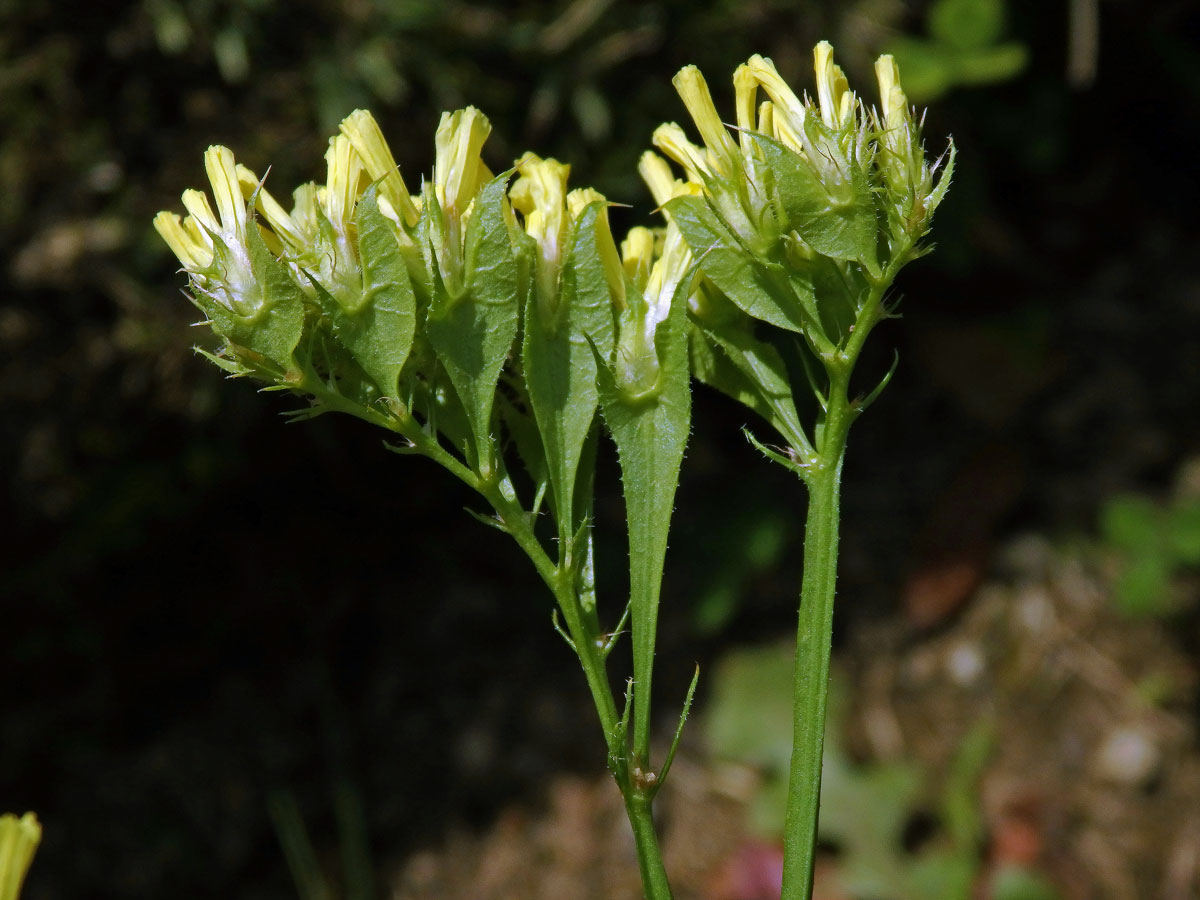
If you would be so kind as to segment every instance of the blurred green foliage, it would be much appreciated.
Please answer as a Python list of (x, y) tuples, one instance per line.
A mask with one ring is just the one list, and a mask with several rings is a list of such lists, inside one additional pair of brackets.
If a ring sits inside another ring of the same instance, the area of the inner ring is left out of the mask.
[[(984, 716), (961, 738), (946, 771), (940, 775), (908, 760), (860, 763), (853, 760), (843, 741), (850, 703), (849, 686), (835, 673), (831, 682), (823, 766), (820, 839), (836, 849), (837, 884), (851, 897), (878, 900), (970, 900), (985, 868), (986, 826), (980, 808), (979, 784), (991, 758), (996, 741), (993, 724)], [(792, 652), (786, 644), (736, 649), (722, 656), (710, 678), (711, 698), (702, 723), (713, 756), (753, 767), (762, 778), (750, 811), (752, 824), (765, 836), (778, 838), (786, 802), (788, 762), (791, 750), (791, 704)], [(1009, 867), (990, 874), (993, 898), (1008, 900), (1054, 900), (1061, 895), (1038, 873), (1024, 868)], [(930, 832), (914, 847), (907, 842), (910, 827), (927, 816), (931, 821)]]
[(1164, 616), (1179, 612), (1185, 602), (1176, 580), (1187, 570), (1200, 567), (1200, 498), (1181, 497), (1164, 504), (1141, 495), (1121, 494), (1107, 500), (1101, 511), (1100, 529), (1102, 539), (1107, 548), (1117, 556), (1120, 569), (1113, 590), (1113, 600), (1120, 612), (1132, 617)]
[(894, 55), (903, 75), (905, 89), (913, 102), (920, 104), (931, 102), (953, 88), (984, 85), (1007, 80), (1019, 74), (1028, 62), (1029, 48), (1021, 42), (1003, 40), (1007, 10), (1006, 0), (936, 0), (929, 7), (926, 18), (927, 37), (897, 36), (888, 43), (886, 49)]

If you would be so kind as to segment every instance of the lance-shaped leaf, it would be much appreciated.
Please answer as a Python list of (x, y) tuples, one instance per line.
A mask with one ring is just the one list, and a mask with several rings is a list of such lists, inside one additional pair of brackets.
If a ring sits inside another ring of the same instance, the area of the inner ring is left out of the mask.
[(685, 316), (686, 299), (692, 279), (681, 280), (667, 317), (656, 328), (655, 341), (659, 364), (659, 379), (654, 392), (644, 398), (630, 399), (620, 390), (610, 367), (602, 366), (598, 372), (603, 415), (616, 444), (622, 473), (629, 535), (631, 617), (635, 689), (634, 754), (644, 760), (649, 751), (650, 704), (658, 606), (670, 522), (682, 458), (690, 427), (690, 399)]
[(773, 277), (765, 262), (756, 259), (723, 224), (705, 199), (697, 196), (680, 196), (669, 201), (664, 208), (680, 230), (705, 275), (740, 308), (752, 317), (791, 331), (802, 332), (810, 331), (819, 324), (810, 308), (816, 310), (810, 286), (806, 296), (797, 295), (794, 287), (788, 289), (786, 277)]
[(477, 196), (468, 222), (464, 258), (466, 293), (460, 297), (444, 297), (430, 308), (426, 328), (429, 339), (462, 403), (472, 431), (480, 464), (489, 459), (492, 442), (492, 413), (499, 376), (516, 337), (519, 316), (517, 265), (503, 208), (507, 173), (490, 181)]
[(761, 416), (796, 450), (806, 450), (809, 446), (797, 413), (784, 360), (773, 346), (757, 339), (745, 329), (733, 326), (717, 329), (706, 329), (693, 322), (691, 334), (691, 361), (697, 379), (740, 402)]
[(523, 363), (525, 380), (545, 452), (555, 512), (562, 539), (573, 535), (579, 523), (574, 496), (580, 461), (599, 404), (596, 357), (589, 345), (589, 339), (604, 360), (611, 354), (614, 339), (612, 301), (597, 240), (597, 222), (605, 207), (600, 201), (588, 205), (574, 224), (561, 272), (559, 301), (554, 313), (545, 316), (532, 290), (527, 301), (524, 332)]
[[(244, 316), (201, 292), (196, 292), (195, 302), (213, 323), (214, 330), (230, 342), (234, 354), (262, 377), (274, 380), (286, 380), (299, 374), (294, 355), (304, 331), (304, 295), (285, 266), (277, 260), (264, 243), (257, 227), (253, 223), (246, 230), (246, 243), (257, 296), (255, 312)], [(221, 257), (230, 251), (216, 238), (217, 266), (221, 265)]]
[(814, 116), (807, 116), (804, 126), (810, 141), (825, 157), (824, 161), (836, 174), (839, 182), (827, 186), (811, 161), (778, 142), (757, 132), (748, 132), (772, 175), (787, 222), (816, 252), (834, 259), (860, 261), (874, 274), (878, 274), (876, 213), (870, 185), (858, 161), (848, 157), (838, 147), (836, 136)]

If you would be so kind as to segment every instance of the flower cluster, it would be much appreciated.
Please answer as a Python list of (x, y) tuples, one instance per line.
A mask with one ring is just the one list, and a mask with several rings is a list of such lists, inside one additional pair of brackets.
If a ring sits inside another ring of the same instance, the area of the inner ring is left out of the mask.
[[(474, 107), (444, 114), (436, 132), (433, 177), (412, 195), (374, 118), (364, 109), (347, 116), (328, 146), (326, 183), (297, 187), (290, 212), (226, 147), (210, 147), (204, 158), (213, 198), (193, 189), (182, 194), (187, 217), (162, 211), (154, 223), (189, 275), (195, 302), (226, 342), (215, 361), (236, 374), (250, 374), (314, 396), (324, 408), (351, 406), (414, 412), (460, 445), (473, 435), (478, 453), (492, 432), (493, 394), (500, 383), (516, 384), (516, 410), (533, 408), (518, 352), (529, 352), (529, 334), (538, 328), (601, 354), (621, 395), (631, 401), (655, 397), (662, 358), (660, 328), (675, 305), (688, 309), (696, 375), (739, 397), (747, 392), (714, 370), (744, 363), (729, 347), (746, 342), (753, 319), (798, 332), (818, 358), (848, 341), (881, 285), (916, 254), (949, 181), (953, 150), (944, 172), (925, 158), (920, 132), (890, 56), (877, 61), (880, 107), (869, 107), (852, 91), (827, 42), (815, 47), (816, 98), (795, 94), (768, 59), (756, 55), (735, 71), (735, 128), (724, 125), (700, 70), (686, 66), (673, 80), (701, 137), (698, 145), (674, 122), (658, 128), (638, 168), (666, 219), (666, 228), (633, 227), (619, 244), (610, 232), (606, 198), (590, 188), (568, 189), (569, 166), (528, 153), (496, 178), (480, 155), (492, 126)], [(594, 316), (601, 294), (607, 311)]]

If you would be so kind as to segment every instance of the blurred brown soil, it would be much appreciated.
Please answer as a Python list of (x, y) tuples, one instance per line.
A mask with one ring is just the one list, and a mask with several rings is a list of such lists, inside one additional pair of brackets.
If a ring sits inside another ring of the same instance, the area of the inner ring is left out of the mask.
[[(897, 617), (858, 629), (838, 661), (852, 683), (846, 741), (858, 761), (918, 760), (930, 773), (945, 772), (967, 731), (986, 719), (995, 734), (994, 749), (979, 784), (978, 803), (987, 835), (979, 857), (976, 897), (989, 898), (989, 878), (998, 865), (1014, 863), (1034, 868), (1055, 883), (1065, 900), (1192, 900), (1200, 896), (1200, 758), (1194, 726), (1198, 679), (1169, 623), (1120, 619), (1107, 600), (1108, 564), (1093, 550), (1057, 548), (1039, 537), (1015, 539), (993, 555), (991, 573), (955, 618), (930, 634)], [(537, 900), (553, 898), (631, 900), (641, 897), (633, 848), (618, 794), (608, 778), (547, 774), (540, 804), (519, 803), (504, 809), (481, 834), (456, 828), (398, 864), (391, 884), (393, 900)], [(778, 850), (749, 831), (746, 808), (757, 787), (754, 771), (707, 757), (699, 724), (691, 723), (686, 746), (660, 799), (659, 810), (667, 865), (679, 900), (768, 900), (761, 876), (778, 861)], [(849, 897), (838, 888), (836, 860), (821, 865), (817, 895), (829, 900)]]

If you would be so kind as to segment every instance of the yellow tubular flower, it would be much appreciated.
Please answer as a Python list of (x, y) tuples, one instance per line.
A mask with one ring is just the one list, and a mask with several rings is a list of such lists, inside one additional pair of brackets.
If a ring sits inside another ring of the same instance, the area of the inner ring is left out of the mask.
[(621, 245), (621, 254), (624, 270), (638, 291), (644, 292), (653, 266), (656, 238), (655, 231), (641, 226), (634, 226), (627, 234)]
[(737, 166), (737, 149), (729, 135), (728, 130), (719, 117), (706, 82), (698, 68), (692, 64), (680, 70), (674, 77), (672, 81), (699, 131), (703, 142), (710, 152), (715, 168), (724, 176), (732, 176)]
[(543, 261), (556, 266), (560, 260), (567, 221), (566, 200), (566, 187), (571, 167), (552, 159), (543, 159), (531, 153), (527, 153), (515, 164), (519, 175), (509, 192), (512, 204), (525, 218), (525, 230), (538, 244)]
[(364, 182), (365, 171), (361, 159), (348, 138), (341, 134), (331, 137), (325, 157), (327, 162), (327, 181), (323, 199), (324, 210), (329, 221), (344, 235), (347, 225), (352, 221), (355, 204), (366, 186)]
[(773, 101), (767, 100), (761, 103), (758, 108), (758, 116), (757, 120), (758, 124), (757, 130), (761, 133), (779, 138), (775, 123), (774, 108)]
[[(233, 153), (227, 148), (219, 146), (210, 146), (205, 154), (205, 168), (210, 181), (220, 217), (222, 236), (234, 239), (238, 244), (245, 241), (246, 206), (236, 172), (236, 165)], [(207, 209), (207, 200), (204, 205)]]
[(775, 105), (775, 121), (786, 119), (793, 132), (799, 132), (803, 127), (805, 112), (804, 105), (779, 74), (771, 60), (756, 54), (744, 64)]
[(711, 174), (703, 149), (690, 142), (682, 128), (676, 123), (663, 123), (654, 130), (652, 137), (652, 143), (670, 158), (684, 168), (690, 181), (700, 184), (704, 182), (704, 177)]
[(292, 251), (301, 250), (304, 246), (304, 237), (290, 216), (282, 206), (265, 188), (262, 181), (254, 172), (244, 165), (238, 164), (236, 170), (243, 196), (248, 200), (254, 195), (256, 208), (281, 240), (285, 242)]
[(819, 102), (822, 118), (826, 125), (832, 128), (838, 128), (843, 125), (854, 106), (854, 99), (848, 88), (848, 81), (843, 72), (833, 61), (833, 46), (826, 41), (821, 41), (814, 48), (814, 64)]
[(677, 194), (676, 187), (680, 183), (675, 179), (668, 162), (652, 151), (647, 150), (643, 153), (639, 160), (638, 171), (642, 178), (649, 188), (656, 204), (660, 207), (664, 205)]
[(889, 134), (887, 141), (890, 146), (898, 137), (889, 133), (901, 131), (908, 121), (908, 100), (901, 87), (898, 67), (891, 55), (881, 55), (874, 65), (880, 90), (881, 105), (886, 128)]
[(187, 189), (182, 193), (181, 200), (189, 214), (188, 218), (198, 227), (198, 233), (211, 249), (213, 232), (219, 234), (223, 231), (222, 225), (214, 213), (205, 194), (201, 191), (194, 189)]
[(41, 838), (42, 829), (34, 813), (27, 813), (18, 819), (16, 815), (8, 813), (0, 817), (0, 900), (17, 900), (23, 882)]
[(392, 154), (383, 136), (378, 124), (369, 111), (361, 109), (354, 111), (339, 124), (340, 132), (348, 138), (362, 162), (372, 181), (380, 181), (379, 195), (386, 200), (407, 226), (415, 226), (419, 218), (419, 212), (405, 184)]
[(652, 342), (655, 329), (667, 316), (678, 286), (686, 275), (692, 263), (692, 253), (677, 226), (669, 223), (660, 257), (654, 264), (644, 293), (650, 308), (646, 323), (648, 339)]
[(543, 159), (532, 153), (527, 153), (515, 164), (519, 175), (510, 189), (509, 196), (513, 207), (523, 215), (526, 233), (535, 241), (539, 249), (539, 255), (536, 265), (536, 281), (539, 306), (545, 316), (551, 316), (557, 308), (558, 278), (568, 218), (566, 206), (566, 188), (570, 167), (553, 159)]
[(488, 119), (476, 108), (469, 107), (450, 113), (443, 113), (435, 137), (435, 149), (434, 185), (438, 202), (450, 218), (461, 218), (483, 182), (488, 178), (488, 171), (480, 157), (480, 150), (492, 130)]
[(758, 81), (753, 72), (747, 64), (741, 64), (735, 71), (733, 78), (735, 93), (735, 105), (737, 126), (739, 130), (739, 142), (742, 152), (748, 155), (751, 151), (752, 145), (749, 132), (755, 129), (755, 109), (758, 87)]
[[(212, 249), (183, 226), (178, 214), (166, 211), (160, 211), (153, 221), (154, 227), (187, 271), (197, 271), (208, 267), (212, 261)], [(192, 219), (188, 216), (188, 222), (193, 223)]]

